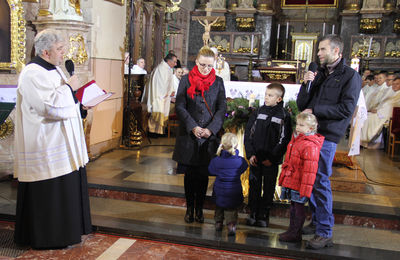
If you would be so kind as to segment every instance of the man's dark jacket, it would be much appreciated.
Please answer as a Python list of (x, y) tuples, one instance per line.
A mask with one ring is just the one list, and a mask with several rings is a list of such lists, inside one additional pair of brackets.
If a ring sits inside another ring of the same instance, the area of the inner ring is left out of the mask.
[(361, 89), (361, 77), (355, 70), (345, 64), (343, 57), (330, 75), (326, 67), (322, 67), (318, 68), (318, 72), (314, 80), (311, 85), (310, 93), (307, 93), (306, 85), (303, 83), (297, 98), (297, 104), (300, 112), (310, 107), (318, 120), (318, 132), (325, 137), (325, 139), (335, 143), (339, 142), (349, 124), (356, 106)]
[(251, 115), (246, 126), (244, 140), (246, 155), (248, 159), (252, 156), (255, 155), (259, 163), (267, 159), (274, 164), (280, 164), (285, 153), (292, 134), (291, 118), (288, 112), (283, 107), (283, 101), (272, 107), (263, 105)]
[[(201, 94), (195, 94), (193, 99), (187, 95), (187, 90), (190, 86), (188, 75), (184, 75), (181, 80), (178, 88), (175, 107), (177, 116), (179, 120), (179, 127), (172, 159), (181, 164), (193, 166), (208, 166), (211, 159), (215, 156), (219, 143), (219, 138), (217, 138), (217, 133), (222, 127), (224, 121), (226, 110), (226, 101), (225, 90), (222, 78), (217, 76), (214, 82), (204, 94), (205, 99), (212, 113), (210, 114)], [(213, 134), (207, 139), (203, 138), (199, 139), (192, 134), (192, 129), (197, 126), (209, 129)]]

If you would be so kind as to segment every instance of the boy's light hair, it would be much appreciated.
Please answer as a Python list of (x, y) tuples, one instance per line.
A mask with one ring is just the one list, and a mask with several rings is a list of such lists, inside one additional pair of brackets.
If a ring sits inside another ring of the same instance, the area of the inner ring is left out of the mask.
[(309, 113), (305, 112), (301, 112), (303, 113), (298, 114), (296, 118), (296, 122), (300, 121), (304, 122), (307, 126), (311, 128), (312, 132), (315, 133), (317, 132), (318, 123), (317, 119), (314, 114)]
[(236, 150), (238, 143), (238, 139), (236, 135), (232, 133), (226, 133), (222, 136), (221, 140), (221, 144), (220, 144), (216, 153), (219, 157), (220, 155), (222, 150), (224, 150), (228, 152), (233, 155), (236, 155)]
[(265, 88), (268, 89), (272, 89), (276, 90), (282, 99), (284, 98), (285, 90), (284, 86), (281, 84), (277, 82), (274, 82), (270, 84)]

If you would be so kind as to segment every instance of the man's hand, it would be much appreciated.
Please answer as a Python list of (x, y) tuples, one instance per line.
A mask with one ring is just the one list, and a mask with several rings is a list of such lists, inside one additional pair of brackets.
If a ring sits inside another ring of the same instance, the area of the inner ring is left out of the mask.
[(303, 112), (312, 114), (313, 112), (313, 110), (308, 108), (308, 109), (303, 110)]
[(272, 163), (270, 162), (271, 161), (267, 159), (263, 161), (262, 162), (263, 165), (268, 167), (272, 165)]
[(192, 131), (192, 132), (196, 138), (200, 138), (198, 139), (202, 138), (202, 136), (204, 129), (198, 126), (197, 126), (193, 128)]
[(173, 91), (170, 95), (170, 97), (174, 97), (175, 95), (175, 91)]
[(305, 83), (309, 81), (309, 80), (312, 81), (314, 80), (317, 73), (318, 72), (316, 72), (309, 71), (305, 73), (304, 76), (304, 81)]
[(367, 112), (376, 113), (377, 113), (377, 109), (371, 109), (371, 110)]
[(212, 134), (212, 133), (209, 129), (205, 128), (203, 128), (203, 131), (201, 136), (202, 138), (206, 138), (206, 139), (210, 137)]
[(250, 157), (249, 161), (251, 166), (257, 166), (257, 159), (255, 155), (254, 155)]
[(67, 82), (67, 84), (71, 86), (72, 90), (75, 91), (79, 89), (81, 87), (79, 79), (77, 75), (72, 75), (74, 76), (71, 76)]

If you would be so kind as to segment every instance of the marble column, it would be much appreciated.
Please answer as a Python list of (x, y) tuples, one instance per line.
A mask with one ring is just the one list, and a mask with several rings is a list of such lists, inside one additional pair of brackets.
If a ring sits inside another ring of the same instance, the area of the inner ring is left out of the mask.
[(256, 17), (256, 27), (255, 31), (257, 32), (261, 32), (262, 36), (261, 38), (260, 49), (260, 57), (262, 60), (270, 57), (271, 34), (272, 20), (272, 15), (258, 14)]

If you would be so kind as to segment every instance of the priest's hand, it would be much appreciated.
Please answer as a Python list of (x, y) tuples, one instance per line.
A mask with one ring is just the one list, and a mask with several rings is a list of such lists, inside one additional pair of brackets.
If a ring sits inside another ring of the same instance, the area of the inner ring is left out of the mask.
[(205, 128), (203, 128), (203, 132), (201, 136), (202, 138), (206, 138), (206, 139), (210, 137), (212, 134), (212, 133), (209, 129)]
[(72, 89), (74, 91), (78, 90), (81, 87), (79, 79), (77, 75), (72, 75), (74, 76), (71, 76), (67, 82), (67, 83)]
[(204, 129), (198, 126), (197, 126), (193, 128), (192, 131), (192, 132), (196, 138), (200, 138), (198, 139), (202, 138), (202, 136)]
[(254, 155), (250, 157), (249, 161), (251, 166), (257, 166), (257, 159), (255, 155)]

